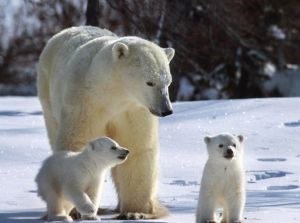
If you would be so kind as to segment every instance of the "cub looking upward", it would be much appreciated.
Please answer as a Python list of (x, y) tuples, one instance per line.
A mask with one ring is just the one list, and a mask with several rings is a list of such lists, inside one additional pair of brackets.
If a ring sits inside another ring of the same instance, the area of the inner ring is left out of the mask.
[(69, 152), (71, 151), (57, 152), (45, 160), (36, 178), (36, 182), (38, 187), (38, 194), (47, 204), (47, 215), (49, 221), (72, 221), (72, 219), (69, 214), (74, 205), (81, 215), (83, 219), (95, 220), (97, 219), (96, 215), (99, 204), (99, 199), (106, 170), (125, 161), (129, 152), (128, 150), (121, 147), (114, 141), (106, 137), (102, 137), (91, 141), (87, 144), (82, 152)]

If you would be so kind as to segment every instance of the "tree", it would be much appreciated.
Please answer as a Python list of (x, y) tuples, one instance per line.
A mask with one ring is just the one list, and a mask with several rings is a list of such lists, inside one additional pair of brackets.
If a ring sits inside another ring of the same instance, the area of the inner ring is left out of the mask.
[(88, 0), (86, 12), (86, 25), (96, 26), (100, 26), (99, 25), (100, 11), (101, 13), (100, 7), (99, 0)]

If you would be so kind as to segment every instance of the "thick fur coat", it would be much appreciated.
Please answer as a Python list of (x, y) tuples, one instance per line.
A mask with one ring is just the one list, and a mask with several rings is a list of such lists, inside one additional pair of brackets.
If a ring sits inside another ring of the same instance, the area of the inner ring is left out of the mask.
[(169, 67), (169, 63), (174, 55), (174, 50), (170, 48), (162, 48), (153, 43), (138, 37), (119, 37), (108, 30), (87, 26), (66, 29), (56, 35), (49, 40), (39, 59), (37, 81), (38, 95), (42, 105), (49, 141), (54, 152), (66, 150), (80, 151), (88, 141), (99, 136), (104, 135), (114, 139), (121, 145), (129, 149), (131, 154), (127, 162), (113, 169), (112, 174), (118, 195), (120, 218), (128, 219), (151, 218), (157, 218), (166, 214), (166, 209), (160, 205), (157, 199), (158, 151), (158, 123), (157, 116), (164, 116), (172, 114), (172, 108), (169, 97), (168, 88), (172, 80)]
[(208, 136), (204, 139), (207, 146), (208, 154), (208, 159), (205, 165), (201, 182), (196, 219), (196, 223), (217, 222), (216, 212), (217, 208), (223, 208), (222, 223), (226, 223), (241, 222), (245, 201), (245, 173), (243, 165), (244, 164), (243, 157), (243, 135), (235, 136), (231, 134), (221, 134), (211, 137)]
[(38, 187), (38, 195), (47, 203), (47, 216), (49, 221), (73, 221), (69, 215), (69, 214), (73, 207), (76, 207), (83, 219), (93, 220), (97, 219), (96, 215), (99, 204), (99, 200), (102, 190), (102, 186), (106, 171), (110, 168), (124, 162), (128, 155), (129, 151), (121, 147), (114, 141), (106, 137), (102, 137), (88, 143), (84, 150), (80, 152), (61, 151), (54, 154), (45, 160), (36, 178), (36, 182)]

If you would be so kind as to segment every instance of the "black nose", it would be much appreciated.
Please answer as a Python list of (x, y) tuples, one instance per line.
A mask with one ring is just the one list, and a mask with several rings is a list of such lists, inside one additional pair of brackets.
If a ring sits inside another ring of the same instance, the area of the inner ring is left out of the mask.
[(126, 155), (129, 154), (129, 150), (125, 150), (125, 153)]
[(231, 149), (227, 149), (227, 154), (229, 155), (233, 155), (233, 150)]
[(170, 115), (173, 113), (173, 110), (168, 110), (161, 113), (162, 118), (163, 117)]

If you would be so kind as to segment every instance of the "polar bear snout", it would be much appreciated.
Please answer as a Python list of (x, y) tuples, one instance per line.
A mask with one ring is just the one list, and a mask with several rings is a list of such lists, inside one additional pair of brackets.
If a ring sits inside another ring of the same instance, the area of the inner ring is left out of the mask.
[(234, 153), (233, 149), (229, 148), (225, 151), (224, 157), (228, 159), (232, 159), (234, 157)]
[(126, 159), (129, 153), (129, 150), (122, 148), (121, 150), (120, 148), (120, 153), (118, 157), (118, 158), (122, 160)]
[(173, 112), (173, 110), (169, 109), (170, 110), (163, 111), (161, 114), (162, 117), (164, 117), (172, 114)]
[(166, 109), (161, 111), (157, 111), (153, 109), (150, 109), (150, 112), (154, 115), (159, 117), (163, 117), (173, 114), (173, 112), (172, 108), (168, 108)]
[(173, 112), (172, 106), (170, 100), (168, 96), (168, 93), (167, 95), (163, 95), (162, 98), (161, 107), (160, 105), (161, 112), (161, 116), (164, 117), (172, 114)]
[(152, 108), (150, 110), (151, 113), (156, 116), (163, 117), (173, 114), (173, 111), (171, 103), (169, 98), (168, 95), (160, 95), (155, 98), (159, 99), (157, 101), (157, 103), (155, 103), (155, 106), (151, 106)]

